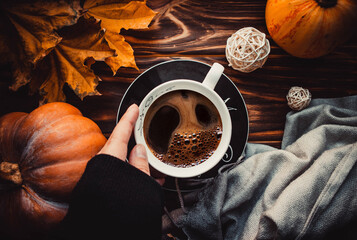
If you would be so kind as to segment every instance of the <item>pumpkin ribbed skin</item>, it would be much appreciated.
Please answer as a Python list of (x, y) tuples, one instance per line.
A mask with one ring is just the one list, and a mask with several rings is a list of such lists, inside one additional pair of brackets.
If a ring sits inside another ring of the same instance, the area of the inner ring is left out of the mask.
[(16, 112), (5, 115), (0, 120), (0, 162), (13, 163), (18, 165), (22, 180), (16, 184), (7, 180), (1, 180), (0, 191), (0, 229), (4, 230), (9, 234), (18, 238), (31, 237), (39, 233), (43, 233), (50, 229), (62, 220), (67, 211), (69, 196), (82, 174), (88, 161), (104, 146), (106, 139), (97, 125), (89, 119), (82, 116), (79, 110), (67, 103), (49, 103), (38, 108), (29, 114)]
[(354, 33), (357, 19), (357, 0), (268, 0), (267, 2), (265, 15), (267, 28), (274, 41), (282, 48), (291, 55), (302, 58), (316, 58), (327, 54), (333, 51), (335, 47), (346, 41)]

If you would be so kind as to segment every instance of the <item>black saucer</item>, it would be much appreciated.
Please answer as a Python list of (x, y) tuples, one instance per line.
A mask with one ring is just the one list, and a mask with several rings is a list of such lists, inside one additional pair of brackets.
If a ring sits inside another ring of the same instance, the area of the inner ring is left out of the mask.
[[(202, 182), (198, 180), (204, 180), (213, 177), (217, 174), (217, 170), (224, 165), (231, 163), (237, 162), (241, 155), (245, 147), (248, 136), (248, 115), (245, 103), (241, 94), (233, 82), (224, 74), (223, 74), (215, 88), (215, 90), (221, 97), (225, 101), (230, 113), (232, 121), (232, 136), (230, 145), (224, 157), (217, 166), (206, 173), (194, 178), (186, 179), (180, 179), (180, 190), (191, 190), (200, 187), (200, 184), (195, 184), (195, 182)], [(137, 77), (128, 88), (123, 97), (119, 106), (117, 117), (118, 122), (126, 110), (131, 104), (135, 103), (139, 105), (143, 98), (156, 86), (167, 81), (178, 79), (191, 79), (197, 81), (202, 82), (204, 78), (211, 66), (202, 62), (187, 60), (174, 60), (158, 64), (150, 68)], [(174, 179), (167, 176), (164, 188), (175, 190)], [(129, 141), (128, 152), (135, 146), (134, 136)]]

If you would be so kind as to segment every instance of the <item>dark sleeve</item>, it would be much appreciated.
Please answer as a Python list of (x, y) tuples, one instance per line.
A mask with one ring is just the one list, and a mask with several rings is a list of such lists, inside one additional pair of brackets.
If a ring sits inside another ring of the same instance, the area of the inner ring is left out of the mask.
[(163, 207), (163, 195), (160, 185), (151, 177), (127, 163), (116, 158), (108, 155), (101, 154), (91, 159), (88, 163), (83, 175), (74, 189), (67, 214), (60, 227), (57, 232), (57, 237), (61, 239), (128, 239), (157, 239), (161, 239), (161, 219)]

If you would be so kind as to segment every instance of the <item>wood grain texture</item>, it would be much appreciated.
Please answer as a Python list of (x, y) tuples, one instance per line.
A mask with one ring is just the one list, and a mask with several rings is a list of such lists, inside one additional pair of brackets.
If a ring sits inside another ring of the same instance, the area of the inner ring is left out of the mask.
[[(249, 142), (262, 143), (276, 147), (280, 147), (285, 121), (285, 114), (291, 110), (287, 106), (285, 97), (291, 86), (301, 86), (309, 89), (312, 94), (313, 98), (324, 98), (339, 97), (357, 94), (357, 40), (351, 40), (338, 48), (331, 54), (317, 59), (300, 59), (290, 56), (274, 43), (268, 34), (265, 24), (265, 9), (266, 1), (262, 0), (213, 1), (193, 0), (148, 0), (147, 4), (158, 13), (150, 25), (148, 29), (121, 31), (133, 48), (139, 70), (127, 68), (121, 68), (116, 75), (112, 76), (111, 70), (103, 63), (97, 63), (93, 65), (94, 72), (103, 80), (99, 83), (98, 89), (102, 96), (87, 97), (82, 101), (66, 88), (67, 101), (80, 109), (84, 115), (95, 121), (108, 137), (115, 125), (118, 106), (126, 90), (134, 79), (141, 73), (150, 67), (161, 62), (174, 59), (188, 59), (200, 61), (210, 64), (217, 61), (225, 67), (225, 73), (236, 85), (244, 97), (248, 109), (250, 124)], [(247, 26), (252, 26), (265, 33), (271, 44), (271, 52), (268, 59), (263, 68), (250, 73), (241, 73), (230, 68), (225, 57), (225, 47), (227, 38), (237, 30)], [(2, 70), (2, 80), (0, 84), (1, 114), (14, 111), (32, 111), (37, 105), (37, 96), (27, 96), (26, 87), (14, 93), (7, 90), (12, 78), (5, 66)]]

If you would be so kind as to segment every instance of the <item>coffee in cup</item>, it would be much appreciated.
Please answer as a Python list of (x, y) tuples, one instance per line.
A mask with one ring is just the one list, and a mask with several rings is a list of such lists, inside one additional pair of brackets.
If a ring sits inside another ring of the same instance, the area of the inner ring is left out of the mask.
[(155, 157), (167, 164), (178, 167), (190, 167), (202, 163), (212, 155), (218, 146), (220, 142), (222, 134), (222, 122), (218, 111), (214, 105), (208, 98), (197, 92), (186, 90), (175, 90), (161, 96), (153, 102), (148, 110), (144, 120), (144, 137), (148, 147)]

